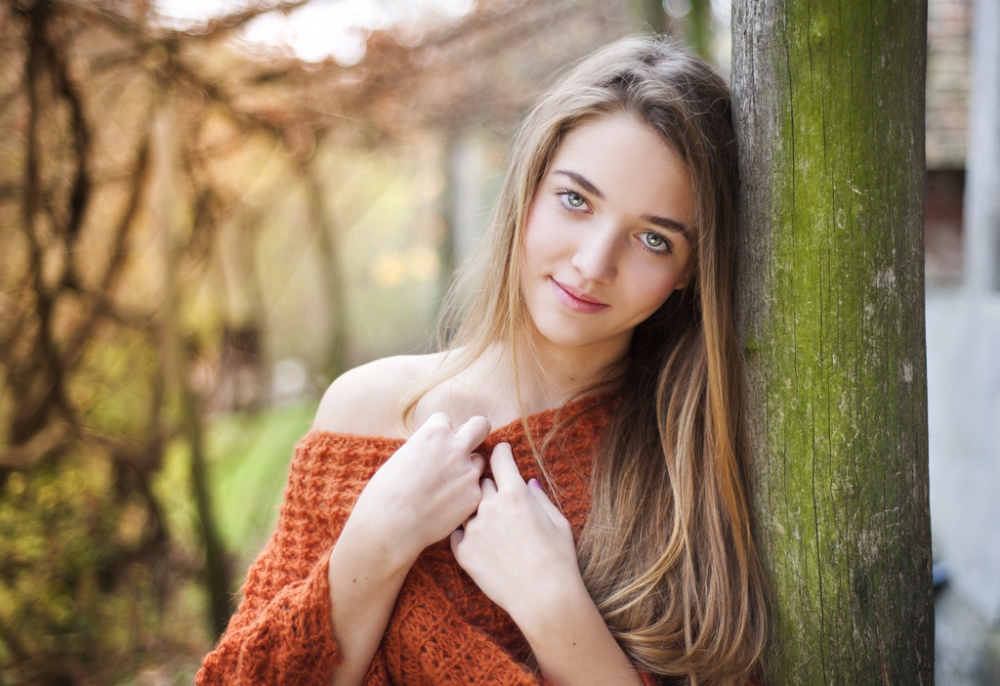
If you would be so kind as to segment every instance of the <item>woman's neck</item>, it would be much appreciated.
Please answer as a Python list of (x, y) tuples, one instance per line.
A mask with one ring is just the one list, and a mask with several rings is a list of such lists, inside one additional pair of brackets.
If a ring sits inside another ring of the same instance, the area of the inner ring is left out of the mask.
[(428, 392), (420, 401), (415, 418), (419, 425), (433, 412), (444, 411), (456, 422), (463, 422), (473, 415), (487, 416), (495, 428), (515, 420), (523, 414), (530, 415), (564, 405), (587, 394), (588, 389), (598, 392), (611, 389), (600, 384), (613, 381), (624, 363), (626, 352), (621, 341), (615, 346), (590, 346), (586, 348), (560, 348), (543, 339), (523, 337), (514, 350), (502, 342), (493, 343), (467, 367)]
[[(579, 396), (587, 389), (596, 387), (615, 378), (625, 362), (626, 350), (619, 345), (591, 346), (584, 348), (560, 348), (537, 338), (522, 341), (517, 347), (516, 356), (506, 364), (511, 371), (516, 370), (520, 401), (528, 414), (562, 405)], [(509, 351), (505, 357), (511, 358)]]

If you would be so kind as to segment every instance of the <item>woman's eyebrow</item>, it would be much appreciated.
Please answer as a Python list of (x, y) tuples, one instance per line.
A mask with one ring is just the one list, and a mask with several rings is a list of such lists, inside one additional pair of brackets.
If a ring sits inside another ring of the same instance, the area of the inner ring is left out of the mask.
[(642, 215), (643, 220), (656, 225), (664, 229), (681, 233), (686, 239), (690, 240), (689, 231), (686, 225), (671, 219), (650, 215)]
[(567, 176), (583, 188), (583, 189), (601, 199), (604, 198), (603, 194), (587, 179), (579, 173), (567, 170), (553, 170), (553, 173)]
[[(681, 233), (686, 239), (690, 240), (689, 230), (686, 225), (671, 219), (652, 215), (643, 215), (642, 219), (647, 222), (651, 223), (667, 230)], [(601, 199), (605, 197), (590, 181), (580, 174), (574, 171), (557, 169), (552, 173), (564, 175), (568, 177), (588, 192)]]

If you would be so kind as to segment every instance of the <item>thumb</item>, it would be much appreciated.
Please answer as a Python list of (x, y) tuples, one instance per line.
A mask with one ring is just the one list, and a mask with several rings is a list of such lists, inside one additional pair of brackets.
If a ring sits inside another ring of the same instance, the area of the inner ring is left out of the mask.
[(557, 523), (565, 518), (560, 510), (554, 505), (545, 493), (537, 479), (533, 478), (528, 481), (528, 490), (533, 498), (554, 523)]

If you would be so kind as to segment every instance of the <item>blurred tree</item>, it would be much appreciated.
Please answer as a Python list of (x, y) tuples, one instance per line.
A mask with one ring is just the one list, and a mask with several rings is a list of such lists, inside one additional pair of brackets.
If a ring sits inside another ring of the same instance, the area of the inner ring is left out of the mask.
[[(118, 133), (129, 142), (112, 160), (95, 159), (106, 140), (95, 130), (90, 108), (108, 93), (87, 93), (78, 80), (80, 68), (66, 53), (66, 37), (77, 17), (64, 15), (50, 2), (37, 2), (30, 6), (6, 5), (2, 8), (3, 71), (2, 130), (21, 134), (2, 137), (6, 160), (2, 183), (18, 191), (6, 195), (0, 208), (3, 263), (0, 308), (0, 372), (3, 376), (0, 410), (6, 447), (0, 455), (0, 633), (0, 661), (5, 682), (64, 683), (81, 674), (88, 659), (120, 659), (149, 639), (149, 632), (133, 618), (115, 622), (134, 591), (142, 589), (153, 612), (173, 576), (187, 572), (181, 556), (172, 571), (158, 567), (170, 544), (151, 481), (162, 459), (165, 434), (159, 420), (164, 398), (155, 352), (154, 319), (117, 301), (113, 293), (127, 270), (129, 245), (138, 225), (150, 174), (148, 102), (133, 102), (130, 114), (140, 127), (121, 126)], [(108, 386), (117, 389), (114, 398), (100, 394)]]
[(756, 501), (765, 559), (773, 585), (775, 633), (764, 678), (768, 684), (933, 684), (933, 604), (928, 487), (923, 278), (924, 68), (926, 44), (926, 4), (921, 0), (879, 0), (861, 6), (823, 0), (806, 4), (761, 0), (738, 0), (734, 5), (733, 83), (742, 187), (739, 300), (751, 394), (747, 411), (757, 463)]
[[(328, 364), (331, 375), (343, 369), (349, 341), (340, 242), (344, 230), (368, 208), (364, 199), (336, 206), (328, 175), (342, 163), (342, 150), (390, 147), (410, 136), (487, 126), (505, 133), (552, 72), (625, 30), (619, 3), (487, 1), (457, 21), (397, 27), (370, 35), (366, 59), (349, 68), (330, 61), (307, 66), (283, 54), (252, 57), (233, 49), (227, 39), (265, 11), (293, 11), (302, 1), (250, 7), (185, 30), (168, 29), (144, 1), (13, 0), (0, 6), (0, 225), (0, 598), (0, 681), (7, 683), (108, 683), (135, 669), (147, 655), (202, 651), (225, 624), (232, 589), (227, 572), (232, 551), (222, 549), (205, 461), (205, 410), (252, 410), (262, 399), (261, 349), (266, 324), (254, 256), (262, 224), (294, 224), (279, 216), (297, 197), (318, 241), (326, 305), (333, 308)], [(155, 144), (157, 112), (172, 112), (172, 133)], [(187, 469), (182, 479), (161, 481), (176, 456)], [(261, 191), (255, 184), (266, 172), (285, 184)], [(163, 491), (163, 483), (187, 485), (183, 496)], [(318, 164), (321, 145), (333, 150), (326, 168)]]
[(327, 379), (331, 380), (336, 379), (344, 370), (344, 359), (348, 327), (344, 289), (344, 279), (335, 239), (336, 229), (332, 215), (324, 198), (324, 190), (313, 165), (308, 161), (304, 161), (299, 164), (299, 172), (305, 182), (309, 207), (309, 213), (312, 229), (317, 238), (326, 306), (331, 315), (331, 332), (324, 372)]
[(664, 6), (663, 0), (630, 0), (633, 8), (633, 14), (635, 14), (637, 27), (640, 31), (652, 31), (661, 34), (665, 32), (668, 19)]
[(695, 53), (707, 60), (711, 60), (710, 47), (710, 41), (712, 33), (712, 0), (690, 0), (690, 9), (684, 18), (686, 27), (684, 34), (687, 41)]
[[(161, 322), (161, 339), (165, 386), (176, 394), (180, 416), (177, 429), (187, 443), (190, 453), (190, 478), (205, 558), (204, 579), (208, 591), (212, 628), (216, 636), (222, 635), (233, 609), (230, 595), (231, 573), (227, 565), (212, 506), (206, 468), (204, 431), (200, 400), (191, 389), (187, 372), (189, 364), (182, 335), (183, 327), (180, 316), (178, 259), (183, 249), (176, 242), (176, 210), (179, 204), (176, 193), (176, 141), (173, 113), (162, 97), (154, 99), (157, 109), (153, 129), (153, 154), (156, 164), (157, 195), (152, 205), (161, 251), (163, 274), (163, 301)], [(162, 91), (169, 92), (168, 84), (162, 84)]]
[(711, 0), (630, 0), (637, 30), (650, 31), (674, 36), (693, 51), (708, 61), (712, 61), (710, 46), (713, 33), (712, 6)]

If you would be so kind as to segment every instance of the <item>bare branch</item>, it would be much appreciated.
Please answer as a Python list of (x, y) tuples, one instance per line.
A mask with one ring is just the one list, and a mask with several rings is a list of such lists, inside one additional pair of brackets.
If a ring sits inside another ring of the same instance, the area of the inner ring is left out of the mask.
[[(2, 95), (0, 95), (0, 114), (6, 111), (6, 110), (14, 100), (22, 94), (22, 85), (18, 85), (9, 92)], [(20, 83), (23, 84), (23, 76)]]
[(279, 126), (255, 113), (240, 109), (233, 103), (231, 97), (215, 84), (208, 82), (192, 68), (183, 61), (178, 55), (174, 54), (171, 60), (170, 67), (173, 72), (191, 86), (202, 92), (212, 101), (222, 106), (223, 110), (229, 115), (232, 121), (246, 130), (262, 129), (267, 132), (279, 137), (284, 138), (284, 130)]
[(61, 365), (63, 369), (72, 369), (78, 361), (89, 338), (99, 316), (105, 316), (112, 319), (123, 317), (110, 307), (106, 294), (111, 291), (124, 263), (126, 255), (125, 244), (129, 230), (139, 210), (143, 193), (147, 185), (150, 169), (149, 140), (148, 133), (140, 146), (129, 202), (116, 228), (111, 256), (95, 293), (100, 294), (92, 299), (95, 306), (88, 317), (79, 327), (73, 337), (63, 350)]
[(134, 51), (122, 51), (104, 55), (92, 61), (89, 66), (89, 70), (91, 74), (100, 74), (108, 70), (117, 68), (126, 65), (134, 64), (137, 60), (141, 59), (143, 54), (142, 50)]
[(271, 12), (289, 12), (306, 4), (310, 0), (291, 0), (270, 4), (259, 3), (239, 11), (198, 24), (193, 24), (182, 29), (168, 29), (154, 21), (164, 19), (152, 14), (153, 22), (146, 21), (138, 22), (129, 17), (106, 6), (100, 7), (87, 2), (80, 2), (72, 0), (63, 0), (63, 4), (101, 19), (122, 34), (138, 39), (142, 43), (178, 43), (196, 41), (219, 40), (258, 17)]
[(27, 313), (32, 309), (32, 305), (34, 292), (29, 286), (21, 289), (18, 300), (14, 309), (13, 326), (7, 331), (0, 331), (0, 359), (9, 369), (15, 366), (8, 357), (9, 350), (13, 343), (18, 340), (24, 330), (29, 324), (31, 320)]
[(61, 393), (58, 359), (51, 336), (50, 325), (52, 298), (46, 291), (42, 277), (42, 252), (35, 233), (35, 220), (40, 206), (40, 189), (38, 124), (40, 116), (40, 90), (47, 57), (45, 34), (48, 19), (49, 4), (45, 2), (37, 2), (29, 12), (30, 23), (26, 64), (24, 73), (29, 102), (29, 109), (23, 207), (23, 229), (28, 241), (36, 310), (39, 324), (36, 343), (43, 369), (37, 374), (37, 383), (31, 385), (30, 397), (19, 398), (18, 406), (10, 432), (10, 442), (15, 445), (25, 442), (43, 426), (49, 409), (54, 401), (58, 404)]
[(146, 27), (126, 16), (107, 7), (98, 6), (90, 2), (75, 2), (71, 0), (62, 0), (62, 4), (90, 17), (101, 21), (106, 25), (115, 30), (124, 37), (137, 41), (140, 45), (145, 45), (151, 42), (147, 35)]
[(35, 466), (51, 457), (67, 444), (74, 434), (73, 428), (69, 423), (62, 421), (49, 422), (44, 428), (35, 432), (28, 441), (20, 445), (15, 445), (0, 449), (0, 474), (6, 474), (15, 471), (24, 471)]
[[(86, 212), (90, 197), (91, 180), (89, 175), (90, 129), (84, 113), (81, 99), (69, 76), (63, 56), (55, 44), (48, 40), (44, 32), (41, 36), (51, 61), (51, 68), (60, 93), (69, 105), (72, 116), (72, 129), (76, 167), (69, 203), (69, 212), (63, 234), (67, 244), (67, 249), (71, 250), (76, 240)], [(68, 273), (72, 274), (72, 261), (66, 261)]]
[(10, 183), (0, 185), (0, 203), (8, 200), (17, 199), (22, 197), (22, 187), (18, 185)]
[[(156, 336), (158, 330), (155, 319), (147, 314), (127, 311), (113, 303), (105, 293), (91, 291), (75, 286), (69, 289), (86, 300), (93, 313), (112, 323), (144, 333), (152, 338)], [(72, 361), (76, 363), (76, 357)]]
[(168, 34), (169, 38), (177, 40), (217, 40), (242, 27), (252, 20), (267, 13), (276, 12), (287, 13), (306, 4), (310, 0), (291, 0), (270, 5), (259, 3), (241, 11), (213, 19), (201, 25), (191, 27), (182, 31), (173, 31)]

